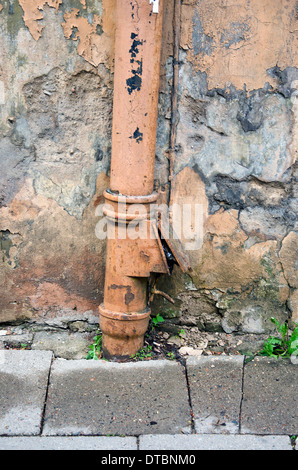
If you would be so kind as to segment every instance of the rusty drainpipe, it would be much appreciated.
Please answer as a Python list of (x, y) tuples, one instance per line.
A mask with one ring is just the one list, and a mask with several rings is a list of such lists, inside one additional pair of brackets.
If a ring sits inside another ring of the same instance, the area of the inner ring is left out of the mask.
[[(151, 237), (153, 223), (153, 233), (157, 232), (155, 223), (149, 217), (151, 204), (157, 200), (157, 195), (154, 191), (154, 173), (161, 48), (164, 0), (143, 0), (137, 1), (117, 0), (113, 119), (111, 171), (110, 189), (104, 192), (105, 202), (104, 214), (107, 218), (107, 246), (104, 299), (99, 308), (99, 320), (102, 333), (103, 357), (111, 359), (124, 359), (136, 353), (144, 345), (144, 335), (148, 327), (150, 315), (148, 285), (150, 273), (165, 273), (169, 272), (159, 237)], [(145, 235), (141, 238), (130, 237), (130, 231), (134, 232), (136, 222)]]

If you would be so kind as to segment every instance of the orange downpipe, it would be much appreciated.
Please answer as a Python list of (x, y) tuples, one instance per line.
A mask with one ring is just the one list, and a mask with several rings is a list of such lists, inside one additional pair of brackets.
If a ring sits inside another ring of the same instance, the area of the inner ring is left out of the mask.
[[(121, 359), (132, 356), (142, 347), (150, 316), (150, 309), (148, 305), (148, 278), (150, 274), (150, 258), (157, 257), (154, 245), (149, 255), (145, 253), (150, 243), (146, 240), (123, 239), (120, 235), (120, 230), (129, 230), (126, 222), (122, 220), (128, 208), (137, 203), (143, 204), (145, 211), (149, 213), (151, 203), (156, 200), (157, 195), (153, 192), (159, 84), (163, 13), (164, 0), (159, 0), (159, 13), (153, 13), (153, 7), (148, 0), (131, 1), (117, 0), (113, 119), (110, 191), (105, 191), (106, 208), (104, 212), (108, 218), (108, 229), (104, 300), (99, 309), (99, 319), (103, 337), (102, 345), (104, 357)], [(123, 215), (120, 202), (125, 202)], [(145, 229), (149, 223), (145, 218)]]

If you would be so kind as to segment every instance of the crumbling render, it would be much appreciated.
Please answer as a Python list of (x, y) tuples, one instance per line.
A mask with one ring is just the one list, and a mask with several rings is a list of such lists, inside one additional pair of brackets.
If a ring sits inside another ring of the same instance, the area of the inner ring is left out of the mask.
[[(103, 0), (103, 12), (102, 16), (96, 14), (88, 15), (86, 0), (81, 0), (82, 9), (87, 11), (82, 14), (78, 8), (73, 8), (64, 14), (64, 21), (62, 25), (65, 37), (74, 41), (78, 41), (77, 51), (86, 61), (96, 67), (101, 63), (109, 62), (109, 55), (112, 51), (113, 33), (114, 26), (113, 22), (114, 18), (115, 0)], [(46, 5), (55, 9), (57, 13), (63, 2), (62, 0), (18, 0), (24, 12), (23, 19), (31, 34), (36, 41), (40, 39), (45, 26), (39, 22), (44, 19), (44, 14), (43, 10)], [(2, 9), (0, 4), (0, 13)]]
[(55, 8), (57, 13), (59, 7), (62, 3), (62, 0), (18, 0), (24, 12), (24, 21), (30, 32), (35, 40), (38, 40), (41, 36), (44, 25), (39, 24), (39, 20), (43, 20), (43, 9), (46, 4), (51, 7)]
[(101, 29), (102, 21), (100, 16), (94, 14), (92, 24), (89, 23), (88, 19), (81, 16), (79, 16), (79, 9), (72, 9), (70, 13), (65, 13), (64, 17), (65, 21), (62, 25), (64, 29), (64, 34), (67, 39), (71, 39), (75, 41), (79, 39), (78, 49), (78, 54), (94, 66), (98, 66), (103, 60), (102, 53), (106, 48), (106, 44), (103, 44), (102, 37), (96, 33), (100, 27)]

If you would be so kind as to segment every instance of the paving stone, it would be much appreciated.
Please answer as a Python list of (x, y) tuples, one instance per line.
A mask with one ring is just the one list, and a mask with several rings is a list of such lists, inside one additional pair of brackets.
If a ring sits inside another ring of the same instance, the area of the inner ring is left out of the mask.
[(39, 435), (46, 394), (48, 379), (52, 358), (52, 352), (48, 351), (14, 350), (3, 350), (0, 356), (0, 435)]
[(199, 357), (191, 357), (187, 359), (187, 370), (190, 389), (190, 396), (194, 415), (195, 429), (197, 433), (214, 433), (233, 434), (239, 432), (239, 421), (242, 392), (242, 380), (244, 356), (203, 356)]
[(43, 435), (115, 435), (138, 435), (148, 433), (176, 433), (190, 426), (190, 413), (187, 386), (183, 367), (178, 363), (163, 360), (121, 364), (111, 362), (87, 360), (69, 361), (62, 359), (56, 359), (53, 364), (50, 381), (44, 424)]
[(32, 344), (32, 349), (37, 350), (41, 350), (45, 349), (53, 351), (55, 357), (58, 357), (70, 360), (73, 359), (85, 359), (88, 353), (90, 344), (92, 344), (92, 338), (94, 337), (94, 333), (75, 333), (67, 331), (58, 332), (54, 331), (40, 331), (35, 334), (33, 343)]
[(277, 359), (266, 357), (258, 357), (245, 365), (244, 372), (244, 380), (241, 425), (241, 433), (264, 434), (277, 434), (298, 435), (298, 365), (293, 363), (287, 359), (275, 360)]
[(165, 435), (150, 435), (140, 436), (139, 445), (140, 450), (221, 450), (292, 450), (290, 439), (288, 436), (267, 436), (245, 435), (228, 435), (206, 434), (194, 434), (190, 435), (175, 435), (171, 436)]
[(73, 436), (63, 437), (59, 436), (51, 437), (39, 437), (34, 436), (30, 437), (4, 437), (0, 438), (0, 450), (108, 450), (137, 450), (137, 438), (133, 437), (93, 436)]

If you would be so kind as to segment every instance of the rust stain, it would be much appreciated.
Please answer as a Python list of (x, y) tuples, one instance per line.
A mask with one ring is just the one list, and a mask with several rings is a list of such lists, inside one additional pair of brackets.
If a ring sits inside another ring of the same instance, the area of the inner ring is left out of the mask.
[(130, 289), (130, 286), (124, 285), (111, 284), (108, 288), (109, 289), (114, 289), (112, 290), (121, 289)]
[(1, 5), (0, 3), (0, 13), (2, 11), (3, 7), (2, 3)]
[(113, 290), (122, 289), (126, 289), (125, 300), (125, 304), (128, 305), (134, 300), (135, 296), (131, 291), (132, 287), (129, 285), (124, 285), (110, 284), (112, 285), (108, 286), (108, 290), (112, 289)]
[(20, 5), (24, 12), (23, 18), (25, 23), (34, 39), (37, 41), (41, 36), (44, 26), (38, 22), (43, 19), (43, 9), (46, 4), (51, 7), (55, 8), (57, 13), (59, 7), (62, 3), (62, 0), (19, 0)]
[(104, 203), (104, 196), (102, 195), (97, 195), (96, 198), (95, 198), (93, 203), (94, 207), (100, 206), (99, 205)]
[(144, 262), (149, 263), (150, 261), (150, 255), (146, 253), (142, 250), (140, 252), (140, 256), (143, 260)]
[(127, 293), (125, 295), (125, 304), (128, 305), (134, 300), (135, 296), (131, 291), (131, 287), (129, 286), (128, 290), (127, 288)]
[(209, 89), (226, 87), (232, 84), (240, 90), (245, 84), (247, 90), (262, 88), (268, 81), (273, 87), (276, 81), (265, 72), (276, 65), (283, 69), (290, 66), (296, 66), (298, 57), (295, 34), (295, 12), (296, 0), (281, 0), (277, 3), (270, 0), (215, 0), (211, 0), (207, 2), (198, 2), (190, 1), (182, 5), (181, 40), (181, 46), (187, 51), (188, 59), (193, 65), (195, 71), (207, 72), (207, 76)]

